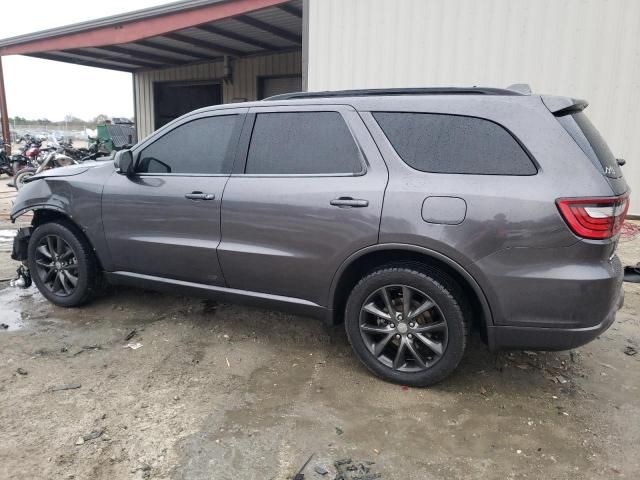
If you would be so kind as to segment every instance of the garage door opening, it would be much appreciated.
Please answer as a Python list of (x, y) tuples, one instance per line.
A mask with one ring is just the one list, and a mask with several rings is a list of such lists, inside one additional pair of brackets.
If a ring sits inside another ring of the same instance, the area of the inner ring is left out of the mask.
[(155, 129), (159, 128), (182, 115), (196, 109), (222, 103), (222, 88), (220, 83), (216, 82), (155, 82), (153, 87), (154, 97)]
[(298, 92), (302, 90), (302, 75), (285, 75), (283, 76), (266, 76), (258, 78), (258, 100), (260, 100), (275, 95), (294, 92)]

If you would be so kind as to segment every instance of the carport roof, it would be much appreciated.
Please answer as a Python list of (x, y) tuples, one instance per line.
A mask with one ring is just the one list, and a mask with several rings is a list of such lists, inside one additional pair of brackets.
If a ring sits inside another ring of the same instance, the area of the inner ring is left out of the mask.
[(0, 56), (18, 54), (76, 64), (129, 72), (146, 69), (155, 69), (221, 59), (225, 56), (239, 57), (300, 49), (302, 42), (302, 0), (184, 0), (178, 2), (0, 40)]

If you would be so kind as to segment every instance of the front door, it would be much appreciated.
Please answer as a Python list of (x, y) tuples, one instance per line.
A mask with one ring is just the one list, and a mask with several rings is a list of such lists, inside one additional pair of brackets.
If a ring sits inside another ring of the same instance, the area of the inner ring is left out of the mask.
[(356, 112), (348, 106), (253, 107), (250, 111), (241, 137), (239, 154), (243, 162), (238, 162), (225, 190), (222, 208), (222, 239), (218, 252), (228, 285), (233, 288), (297, 298), (326, 306), (330, 284), (337, 269), (348, 256), (360, 249), (377, 243), (382, 204), (387, 178), (387, 169), (365, 126)]
[(115, 270), (214, 285), (225, 285), (216, 251), (220, 238), (220, 207), (223, 191), (230, 174), (238, 138), (246, 109), (216, 111), (189, 117), (162, 129), (134, 149), (135, 174), (128, 176), (114, 172), (104, 187), (102, 212), (105, 233)]

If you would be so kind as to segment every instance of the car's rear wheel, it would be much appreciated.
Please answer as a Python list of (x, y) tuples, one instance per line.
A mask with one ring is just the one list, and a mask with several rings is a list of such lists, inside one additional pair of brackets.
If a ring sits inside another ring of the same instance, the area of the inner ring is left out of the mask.
[(57, 305), (65, 307), (75, 307), (87, 302), (98, 292), (100, 283), (100, 273), (95, 255), (83, 234), (72, 225), (66, 222), (50, 222), (38, 226), (34, 231), (29, 241), (28, 256), (28, 264), (31, 275), (38, 289), (48, 300)]
[(411, 386), (427, 386), (439, 382), (450, 374), (458, 365), (463, 355), (466, 344), (467, 330), (462, 306), (465, 302), (460, 289), (454, 281), (440, 272), (426, 268), (400, 267), (388, 267), (377, 270), (363, 278), (354, 288), (347, 302), (345, 317), (346, 330), (350, 342), (357, 356), (370, 371), (388, 381)]

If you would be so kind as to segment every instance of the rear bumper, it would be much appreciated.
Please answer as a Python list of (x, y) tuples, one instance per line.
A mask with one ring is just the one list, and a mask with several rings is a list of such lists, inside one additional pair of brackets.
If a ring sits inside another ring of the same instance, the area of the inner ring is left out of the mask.
[(607, 330), (613, 323), (617, 312), (624, 304), (624, 291), (621, 286), (614, 306), (605, 319), (598, 324), (582, 328), (554, 328), (511, 326), (488, 326), (487, 331), (487, 339), (490, 350), (524, 349), (533, 350), (566, 350), (578, 347), (591, 341)]

